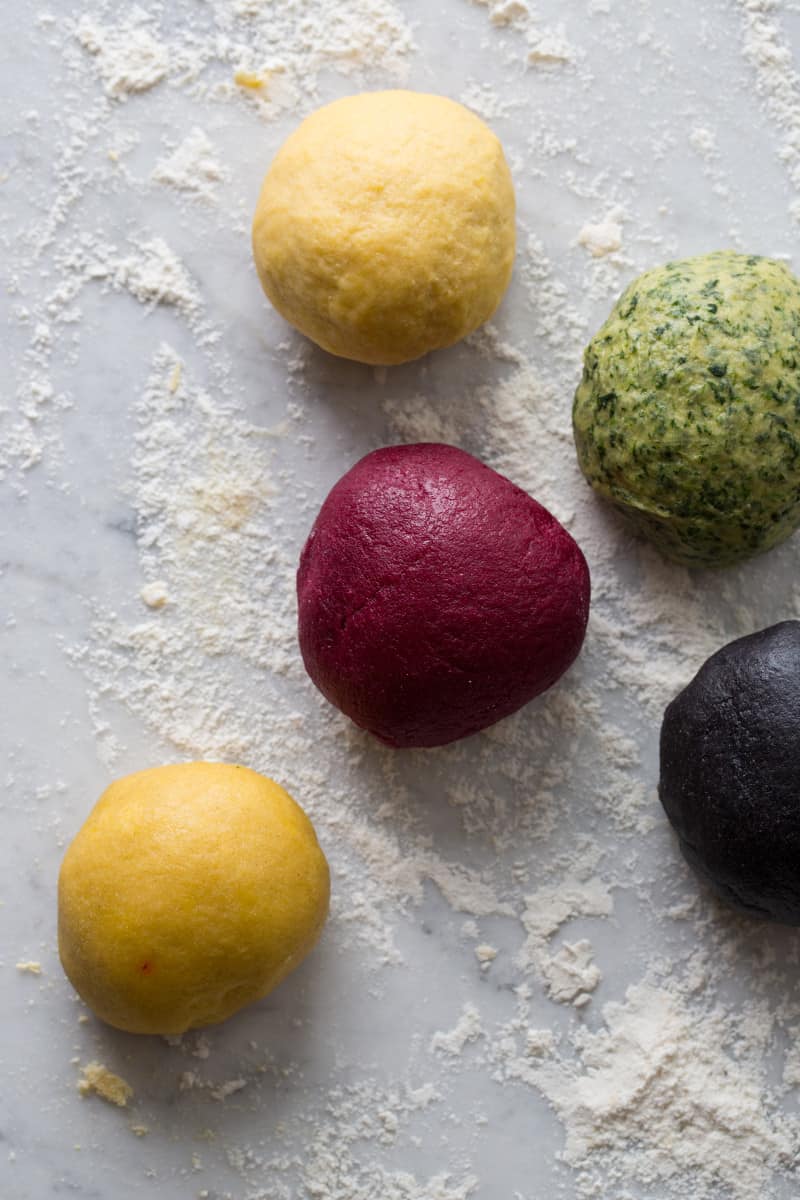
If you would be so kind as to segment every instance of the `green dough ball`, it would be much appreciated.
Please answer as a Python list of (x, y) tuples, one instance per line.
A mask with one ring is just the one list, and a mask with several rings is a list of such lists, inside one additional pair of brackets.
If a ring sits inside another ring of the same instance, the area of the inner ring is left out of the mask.
[(575, 397), (573, 425), (580, 466), (591, 486), (631, 520), (635, 528), (670, 558), (691, 566), (725, 566), (765, 551), (787, 538), (800, 523), (800, 283), (780, 261), (722, 250), (650, 270), (630, 285), (585, 353), (583, 378)]

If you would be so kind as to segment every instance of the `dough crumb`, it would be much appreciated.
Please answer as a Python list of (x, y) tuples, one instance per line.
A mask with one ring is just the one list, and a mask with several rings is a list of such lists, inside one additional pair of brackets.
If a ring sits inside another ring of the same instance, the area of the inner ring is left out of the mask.
[(167, 603), (169, 599), (167, 584), (163, 581), (159, 580), (147, 584), (141, 589), (140, 596), (145, 605), (151, 608), (158, 609), (164, 607)]
[(41, 964), (37, 961), (21, 961), (16, 963), (16, 970), (22, 974), (29, 974), (39, 976), (42, 974), (42, 969)]
[(234, 82), (239, 86), (248, 89), (255, 90), (259, 90), (263, 88), (268, 80), (258, 74), (242, 70), (237, 70), (234, 75)]
[(83, 1078), (79, 1080), (77, 1087), (82, 1098), (94, 1093), (103, 1099), (120, 1107), (126, 1107), (129, 1101), (133, 1096), (133, 1089), (124, 1079), (110, 1071), (102, 1064), (92, 1061), (83, 1068), (82, 1073)]
[(138, 1138), (142, 1138), (148, 1135), (150, 1131), (148, 1126), (141, 1124), (132, 1124), (130, 1127), (132, 1133)]
[(496, 959), (498, 953), (497, 949), (487, 944), (481, 944), (475, 948), (474, 952), (477, 959), (483, 972), (488, 971), (492, 963)]

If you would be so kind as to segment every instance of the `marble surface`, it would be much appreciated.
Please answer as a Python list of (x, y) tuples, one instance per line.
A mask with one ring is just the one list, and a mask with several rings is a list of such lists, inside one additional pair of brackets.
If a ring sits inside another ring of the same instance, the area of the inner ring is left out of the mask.
[[(445, 92), (479, 106), (507, 145), (519, 192), (520, 267), (494, 327), (515, 353), (485, 353), (476, 342), (387, 374), (335, 361), (305, 345), (268, 310), (251, 267), (246, 226), (265, 164), (303, 110), (360, 86), (396, 85), (395, 66), (365, 71), (331, 52), (297, 88), (297, 105), (266, 113), (232, 85), (234, 54), (217, 50), (192, 81), (181, 63), (162, 81), (123, 100), (106, 97), (97, 58), (79, 44), (75, 22), (87, 12), (110, 28), (132, 19), (127, 4), (3, 3), (1, 189), (5, 377), (0, 405), (3, 755), (0, 1004), (0, 1195), (9, 1200), (158, 1197), (497, 1200), (575, 1195), (576, 1173), (558, 1160), (565, 1131), (539, 1089), (501, 1080), (491, 1050), (515, 1012), (521, 983), (531, 988), (529, 1023), (567, 1040), (576, 1027), (600, 1028), (603, 1009), (658, 960), (684, 962), (696, 944), (713, 951), (730, 931), (723, 989), (727, 1004), (749, 1005), (757, 950), (783, 966), (758, 996), (774, 1008), (798, 995), (797, 937), (787, 930), (746, 931), (702, 896), (703, 922), (681, 923), (662, 914), (697, 891), (662, 820), (654, 793), (657, 721), (619, 674), (601, 691), (626, 638), (624, 611), (612, 639), (595, 623), (582, 660), (563, 688), (499, 731), (450, 753), (394, 759), (331, 715), (299, 671), (290, 640), (292, 564), (325, 490), (359, 454), (417, 428), (408, 413), (439, 413), (441, 434), (503, 465), (509, 438), (478, 400), (527, 367), (546, 376), (548, 401), (538, 436), (534, 400), (520, 435), (529, 438), (531, 469), (525, 480), (596, 552), (598, 621), (630, 587), (648, 646), (635, 670), (679, 673), (681, 629), (654, 630), (641, 612), (672, 591), (698, 637), (686, 650), (685, 679), (698, 667), (697, 645), (796, 613), (797, 542), (719, 580), (660, 567), (594, 506), (569, 459), (569, 404), (582, 342), (635, 271), (668, 257), (730, 243), (791, 258), (797, 247), (791, 153), (754, 61), (743, 54), (748, 5), (736, 1), (538, 0), (539, 29), (571, 46), (571, 62), (529, 61), (534, 26), (493, 24), (485, 3), (403, 0), (385, 8), (410, 26), (414, 47), (400, 57), (408, 86)], [(60, 970), (56, 946), (55, 882), (63, 849), (108, 781), (127, 770), (188, 757), (234, 756), (210, 713), (179, 718), (157, 689), (159, 670), (185, 703), (238, 713), (251, 763), (286, 781), (313, 813), (334, 869), (335, 904), (329, 930), (313, 956), (272, 997), (218, 1029), (175, 1045), (120, 1034), (87, 1017)], [(187, 483), (187, 461), (202, 473), (226, 438), (262, 457), (274, 485), (257, 529), (231, 527), (208, 551), (208, 592), (202, 601), (203, 554), (172, 537), (161, 563), (141, 535), (170, 514), (147, 489), (156, 471)], [(589, 938), (604, 980), (585, 1010), (553, 1003), (536, 974), (518, 966), (525, 898), (545, 880), (554, 885), (591, 846), (615, 900), (612, 917), (576, 916), (561, 933)], [(161, 460), (143, 397), (154, 369), (180, 359), (184, 375), (219, 407), (214, 419), (188, 402)], [(197, 125), (206, 132), (223, 171), (205, 199), (152, 183), (152, 169)], [(123, 265), (155, 236), (168, 242), (192, 281), (198, 304), (153, 303)], [(177, 47), (210, 43), (212, 23), (235, 4), (145, 4), (156, 39)], [(619, 795), (641, 786), (633, 828), (619, 829), (602, 721), (582, 730), (582, 695), (601, 696), (602, 717), (631, 738), (635, 751), (617, 779)], [(139, 598), (160, 567), (198, 613), (169, 616), (158, 665), (135, 631), (160, 619)], [(215, 603), (224, 626), (231, 594), (277, 631), (265, 649), (207, 635)], [(126, 1112), (76, 1093), (80, 1066), (94, 1059), (126, 1077), (136, 1097)], [(624, 248), (613, 258), (594, 261), (576, 237), (620, 206)], [(436, 1048), (435, 1033), (455, 1028), (467, 1004), (478, 1007), (483, 1033), (455, 1056)], [(775, 5), (782, 41), (797, 48), (800, 17), (792, 4)], [(484, 941), (499, 951), (486, 971), (474, 951)], [(766, 1195), (788, 1199), (797, 1186), (776, 1180)], [(626, 1197), (662, 1195), (631, 1178)], [(41, 976), (17, 971), (22, 961), (40, 962)], [(540, 765), (549, 800), (532, 784)]]

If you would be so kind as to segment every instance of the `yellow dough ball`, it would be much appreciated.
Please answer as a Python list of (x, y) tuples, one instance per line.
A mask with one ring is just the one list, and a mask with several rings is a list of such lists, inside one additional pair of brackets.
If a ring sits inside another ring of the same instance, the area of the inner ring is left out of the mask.
[(481, 120), (463, 106), (445, 97), (399, 90), (355, 95), (324, 106), (304, 121), (279, 150), (264, 181), (253, 224), (254, 257), (263, 287), (274, 306), (289, 322), (329, 352), (361, 362), (386, 365), (402, 363), (458, 341), (486, 321), (497, 308), (511, 277), (515, 246), (515, 201), (511, 175), (499, 140)]
[(291, 797), (273, 781), (242, 766), (198, 762), (150, 769), (119, 779), (105, 791), (65, 854), (59, 878), (59, 952), (67, 977), (96, 1015), (115, 1027), (135, 1033), (172, 1034), (219, 1022), (271, 991), (307, 954), (319, 936), (328, 911), (329, 870), (309, 819)]

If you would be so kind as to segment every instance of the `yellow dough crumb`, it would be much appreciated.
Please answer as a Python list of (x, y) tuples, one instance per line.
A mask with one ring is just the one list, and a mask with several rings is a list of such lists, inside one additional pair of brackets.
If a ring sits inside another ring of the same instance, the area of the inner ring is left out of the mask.
[(141, 1124), (132, 1124), (130, 1127), (132, 1133), (138, 1138), (142, 1138), (148, 1135), (150, 1131), (148, 1126)]
[(103, 1099), (120, 1107), (126, 1107), (129, 1099), (133, 1097), (133, 1089), (124, 1079), (110, 1071), (102, 1064), (93, 1061), (87, 1064), (82, 1071), (83, 1078), (78, 1082), (78, 1089), (83, 1098), (94, 1093)]
[(20, 973), (25, 974), (29, 974), (38, 976), (42, 974), (42, 969), (41, 964), (37, 961), (21, 961), (16, 964), (16, 970)]
[(165, 581), (159, 580), (145, 584), (140, 592), (140, 597), (143, 603), (149, 607), (155, 609), (163, 608), (168, 602), (169, 598), (167, 585)]
[(267, 81), (261, 76), (254, 73), (238, 70), (234, 76), (234, 82), (239, 86), (253, 90), (259, 90), (263, 88)]
[(170, 393), (174, 394), (178, 389), (180, 385), (182, 377), (182, 362), (176, 362), (170, 377), (169, 386)]

